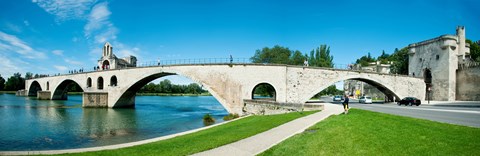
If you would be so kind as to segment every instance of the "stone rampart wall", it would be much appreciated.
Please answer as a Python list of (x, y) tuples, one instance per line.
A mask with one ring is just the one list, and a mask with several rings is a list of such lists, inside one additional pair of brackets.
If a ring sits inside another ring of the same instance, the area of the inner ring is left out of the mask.
[(477, 68), (470, 68), (462, 70), (458, 70), (457, 72), (456, 91), (457, 92), (456, 96), (456, 100), (463, 101), (480, 101), (480, 67), (475, 67)]

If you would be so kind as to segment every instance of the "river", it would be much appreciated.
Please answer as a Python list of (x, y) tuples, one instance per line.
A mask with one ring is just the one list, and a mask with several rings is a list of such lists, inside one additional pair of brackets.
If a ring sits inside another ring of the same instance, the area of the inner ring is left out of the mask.
[(82, 95), (69, 95), (67, 100), (37, 100), (33, 97), (18, 97), (13, 94), (0, 94), (0, 151), (43, 150), (67, 149), (102, 146), (136, 141), (158, 137), (203, 127), (202, 117), (207, 113), (212, 114), (216, 119), (216, 123), (223, 122), (223, 116), (229, 114), (213, 96), (136, 96), (136, 108), (124, 109), (88, 108), (82, 108)]

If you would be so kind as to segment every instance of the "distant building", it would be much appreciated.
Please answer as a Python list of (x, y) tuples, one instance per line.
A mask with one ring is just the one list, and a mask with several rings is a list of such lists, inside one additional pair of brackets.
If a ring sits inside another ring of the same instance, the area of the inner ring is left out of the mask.
[[(432, 100), (445, 101), (455, 101), (457, 96), (457, 92), (463, 92), (461, 88), (456, 87), (459, 80), (457, 78), (457, 71), (460, 65), (471, 62), (470, 55), (470, 45), (465, 42), (466, 38), (465, 33), (465, 27), (459, 25), (456, 29), (456, 35), (443, 35), (439, 37), (416, 43), (411, 44), (408, 46), (409, 50), (409, 64), (408, 71), (410, 76), (418, 77), (424, 79), (426, 84), (427, 84), (425, 89), (427, 93), (426, 97)], [(466, 99), (457, 99), (461, 101)]]
[(136, 57), (131, 55), (124, 58), (117, 58), (113, 53), (113, 47), (108, 42), (103, 46), (102, 51), (102, 56), (98, 61), (98, 70), (117, 69), (131, 67), (136, 67), (137, 59)]

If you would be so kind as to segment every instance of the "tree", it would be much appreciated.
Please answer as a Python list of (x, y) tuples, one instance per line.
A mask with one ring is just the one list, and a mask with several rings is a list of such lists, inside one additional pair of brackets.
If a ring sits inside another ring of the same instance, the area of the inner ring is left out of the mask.
[(480, 40), (476, 42), (472, 42), (471, 40), (467, 39), (466, 42), (470, 44), (470, 57), (475, 61), (480, 62)]
[(166, 79), (164, 80), (159, 83), (160, 91), (160, 92), (165, 93), (171, 93), (172, 91), (172, 85), (170, 80)]
[(292, 65), (303, 65), (303, 64), (305, 60), (306, 59), (307, 59), (306, 55), (303, 55), (300, 51), (296, 50), (293, 54), (290, 59), (291, 60), (289, 64)]
[(20, 90), (25, 88), (25, 79), (21, 77), (21, 74), (19, 73), (14, 73), (14, 75), (9, 78), (8, 79), (5, 85), (5, 90), (11, 91), (15, 91)]
[(383, 50), (381, 55), (377, 58), (378, 62), (379, 60), (381, 64), (387, 64), (390, 60), (390, 55), (385, 53), (385, 51)]
[(333, 56), (330, 55), (330, 51), (329, 46), (325, 45), (320, 45), (320, 46), (310, 52), (309, 63), (312, 66), (320, 67), (324, 67), (333, 68), (334, 64), (333, 63)]
[(5, 86), (5, 80), (0, 74), (0, 91), (4, 90)]
[(408, 75), (408, 65), (409, 61), (408, 52), (408, 47), (405, 47), (400, 50), (396, 49), (395, 48), (395, 52), (390, 56), (390, 59), (393, 63), (390, 70), (392, 74), (397, 74)]
[(376, 59), (372, 57), (371, 56), (370, 52), (367, 54), (369, 55), (363, 56), (359, 59), (356, 60), (356, 64), (362, 64), (360, 65), (364, 67), (369, 65), (369, 63), (374, 62), (376, 62)]
[(337, 89), (335, 85), (332, 85), (323, 90), (318, 94), (316, 96), (318, 97), (322, 95), (335, 95), (342, 94), (342, 91)]
[(29, 72), (28, 71), (25, 75), (25, 79), (28, 79), (26, 80), (31, 79), (33, 78), (33, 73)]
[(82, 88), (76, 83), (71, 83), (67, 86), (68, 90), (66, 91), (71, 92), (83, 92)]
[(252, 58), (251, 56), (251, 61), (254, 63), (268, 63), (285, 64), (289, 64), (290, 60), (290, 57), (292, 52), (288, 48), (277, 45), (276, 45), (272, 48), (270, 48), (266, 47), (261, 50), (256, 50), (255, 54)]

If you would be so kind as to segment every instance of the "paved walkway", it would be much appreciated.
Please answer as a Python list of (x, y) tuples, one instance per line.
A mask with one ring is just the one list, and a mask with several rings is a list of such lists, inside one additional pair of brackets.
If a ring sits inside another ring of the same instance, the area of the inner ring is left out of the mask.
[(295, 120), (287, 123), (280, 126), (256, 135), (233, 143), (229, 144), (210, 150), (195, 154), (193, 155), (202, 156), (211, 156), (215, 155), (224, 156), (246, 156), (255, 155), (260, 153), (270, 148), (284, 140), (294, 135), (302, 132), (306, 129), (312, 126), (318, 122), (334, 114), (340, 114), (344, 111), (341, 105), (329, 104), (324, 104), (325, 108), (323, 111), (304, 117)]

